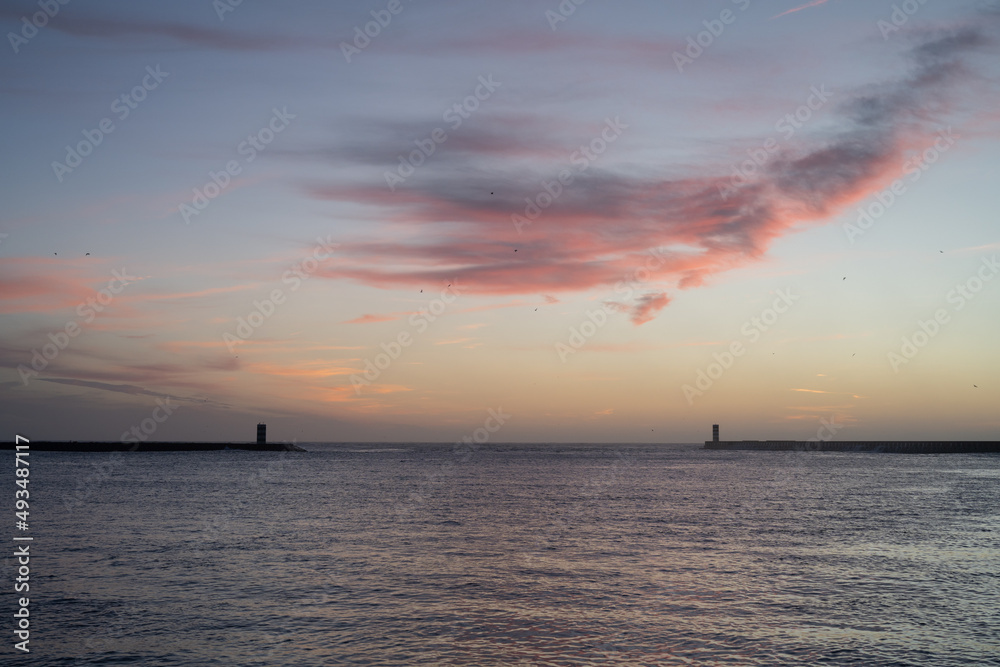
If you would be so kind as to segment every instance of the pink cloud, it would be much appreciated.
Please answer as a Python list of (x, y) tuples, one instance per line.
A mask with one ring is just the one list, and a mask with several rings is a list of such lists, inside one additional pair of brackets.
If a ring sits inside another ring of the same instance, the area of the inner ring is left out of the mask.
[[(622, 306), (636, 325), (647, 322), (669, 303), (668, 289), (694, 289), (733, 268), (762, 260), (774, 240), (811, 226), (827, 223), (845, 210), (881, 190), (899, 176), (907, 150), (925, 148), (943, 117), (960, 104), (960, 87), (975, 79), (954, 62), (988, 44), (984, 36), (971, 27), (934, 35), (910, 51), (914, 67), (906, 77), (855, 93), (843, 92), (832, 118), (838, 129), (812, 141), (802, 132), (764, 165), (751, 182), (734, 187), (724, 162), (690, 167), (688, 176), (677, 178), (591, 167), (574, 173), (574, 181), (552, 196), (538, 185), (566, 166), (561, 162), (539, 166), (537, 172), (507, 162), (489, 146), (480, 149), (489, 159), (490, 169), (469, 169), (468, 156), (442, 155), (422, 169), (420, 177), (389, 193), (382, 184), (361, 183), (309, 184), (305, 192), (316, 199), (359, 204), (371, 208), (396, 228), (413, 232), (389, 241), (354, 240), (338, 247), (338, 263), (321, 268), (318, 275), (389, 289), (458, 282), (464, 293), (487, 295), (536, 295), (622, 286), (633, 294)], [(543, 193), (550, 202), (531, 211), (525, 202), (540, 202)]]
[(637, 304), (632, 308), (630, 320), (637, 325), (643, 324), (653, 319), (658, 312), (668, 305), (670, 299), (664, 292), (657, 292), (644, 295), (638, 299)]
[(14, 257), (5, 259), (3, 263), (3, 273), (0, 277), (0, 313), (34, 312), (49, 312), (76, 306), (95, 296), (96, 290), (106, 286), (112, 275), (97, 275), (94, 268), (86, 266), (80, 260), (61, 260), (54, 258), (32, 257)]
[(346, 324), (365, 324), (392, 321), (399, 319), (399, 316), (393, 315), (385, 315), (365, 314), (361, 316), (344, 322)]

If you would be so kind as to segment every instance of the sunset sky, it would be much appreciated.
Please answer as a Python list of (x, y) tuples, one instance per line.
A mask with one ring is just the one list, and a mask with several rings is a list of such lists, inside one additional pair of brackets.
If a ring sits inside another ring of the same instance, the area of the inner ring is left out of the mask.
[(1000, 439), (1000, 87), (1000, 1), (736, 0), (693, 2), (573, 0), (292, 2), (186, 0), (168, 3), (51, 1), (50, 18), (42, 2), (0, 2), (3, 99), (0, 272), (2, 437), (117, 440), (158, 413), (150, 440), (250, 440), (263, 420), (273, 441), (456, 441), (484, 426), (492, 410), (508, 415), (489, 437), (494, 442), (691, 442), (705, 440), (718, 422), (724, 438)]

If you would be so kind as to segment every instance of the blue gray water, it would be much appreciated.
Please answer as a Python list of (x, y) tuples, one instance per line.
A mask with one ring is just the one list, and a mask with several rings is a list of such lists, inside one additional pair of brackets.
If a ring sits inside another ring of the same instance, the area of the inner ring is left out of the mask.
[(32, 453), (32, 653), (8, 664), (47, 665), (825, 665), (890, 666), (1000, 665), (1000, 457), (993, 455), (900, 455), (861, 453), (708, 452), (693, 447), (489, 445), (462, 453), (441, 445), (306, 445), (308, 454), (244, 452), (90, 454)]

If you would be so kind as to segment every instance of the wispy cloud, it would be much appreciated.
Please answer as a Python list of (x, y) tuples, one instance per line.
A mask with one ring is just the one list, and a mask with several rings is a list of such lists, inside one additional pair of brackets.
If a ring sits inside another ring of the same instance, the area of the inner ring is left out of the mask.
[(399, 315), (387, 315), (365, 314), (356, 318), (342, 322), (346, 324), (365, 324), (392, 321), (399, 319)]
[[(150, 21), (135, 19), (122, 19), (94, 16), (84, 16), (77, 13), (65, 12), (49, 23), (50, 29), (74, 36), (104, 39), (125, 39), (146, 40), (159, 37), (196, 47), (236, 51), (270, 51), (283, 48), (301, 48), (305, 42), (294, 38), (271, 35), (249, 35), (230, 30), (220, 29), (164, 20), (160, 21)], [(4, 6), (0, 11), (0, 19), (21, 20), (22, 12)], [(328, 42), (327, 46), (334, 48), (335, 44)]]
[(771, 17), (772, 20), (776, 18), (807, 9), (825, 4), (829, 0), (814, 0), (808, 3), (788, 10)]
[(119, 384), (69, 378), (39, 378), (39, 381), (81, 387), (114, 393), (133, 395), (144, 395), (175, 400), (185, 402), (191, 402), (220, 407), (230, 407), (225, 403), (204, 398), (187, 398), (161, 392), (149, 390), (143, 387), (127, 384)]
[(446, 340), (438, 341), (433, 344), (437, 345), (449, 345), (465, 343), (470, 341), (474, 341), (476, 339), (467, 337), (451, 339)]

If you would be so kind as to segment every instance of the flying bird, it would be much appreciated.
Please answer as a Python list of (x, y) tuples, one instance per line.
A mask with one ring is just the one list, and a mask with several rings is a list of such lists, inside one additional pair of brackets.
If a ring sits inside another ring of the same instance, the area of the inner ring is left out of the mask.
[(90, 256), (91, 253), (88, 252), (84, 254), (87, 256)]

